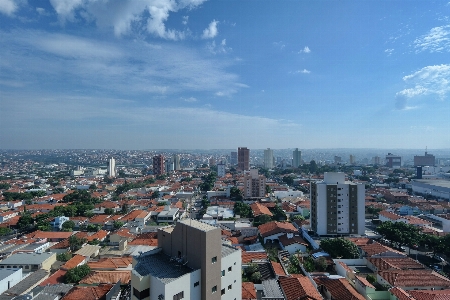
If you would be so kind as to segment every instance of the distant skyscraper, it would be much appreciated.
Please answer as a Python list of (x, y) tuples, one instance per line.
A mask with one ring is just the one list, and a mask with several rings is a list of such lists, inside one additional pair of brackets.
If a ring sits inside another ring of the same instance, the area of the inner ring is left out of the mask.
[(375, 165), (379, 165), (381, 164), (381, 160), (379, 156), (376, 156), (372, 158), (372, 163)]
[(160, 155), (156, 155), (158, 156), (154, 156), (152, 160), (153, 164), (153, 174), (156, 175), (160, 175), (164, 174), (164, 156)]
[(115, 167), (115, 160), (112, 156), (110, 159), (109, 157), (108, 164), (108, 176), (110, 177), (114, 177), (116, 176)]
[(391, 154), (393, 153), (389, 153), (387, 154), (385, 159), (386, 161), (386, 166), (390, 168), (400, 168), (401, 166), (401, 157), (397, 155)]
[(301, 164), (301, 151), (297, 150), (299, 149), (297, 147), (293, 152), (293, 166), (294, 168), (298, 168)]
[(170, 160), (165, 161), (165, 173), (169, 173), (174, 171), (174, 163), (169, 159)]
[(349, 160), (350, 165), (354, 165), (356, 163), (356, 159), (354, 155), (350, 155)]
[(221, 163), (217, 164), (217, 173), (219, 178), (224, 177), (226, 173), (225, 172), (225, 163), (224, 165), (221, 161)]
[(264, 167), (268, 169), (273, 169), (274, 165), (274, 161), (273, 150), (272, 151), (269, 147), (268, 149), (264, 150)]
[(238, 158), (238, 153), (236, 152), (231, 152), (230, 159), (230, 164), (233, 165), (237, 165), (237, 160), (238, 162), (237, 156)]
[(435, 166), (435, 156), (426, 152), (424, 156), (414, 156), (414, 166)]
[(173, 155), (174, 169), (175, 170), (179, 170), (181, 169), (180, 164), (180, 159), (179, 155), (175, 154)]
[(250, 162), (249, 149), (245, 147), (239, 147), (238, 150), (238, 170), (241, 171), (245, 171), (250, 169)]

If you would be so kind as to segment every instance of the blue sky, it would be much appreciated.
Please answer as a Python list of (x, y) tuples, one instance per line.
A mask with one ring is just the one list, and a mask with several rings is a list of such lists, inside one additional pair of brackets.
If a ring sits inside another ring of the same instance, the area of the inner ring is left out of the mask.
[(423, 149), (450, 148), (450, 4), (444, 1), (303, 1), (209, 0), (52, 0), (48, 1), (0, 0), (0, 149), (79, 148), (150, 149), (227, 149), (245, 146), (252, 148), (410, 148)]

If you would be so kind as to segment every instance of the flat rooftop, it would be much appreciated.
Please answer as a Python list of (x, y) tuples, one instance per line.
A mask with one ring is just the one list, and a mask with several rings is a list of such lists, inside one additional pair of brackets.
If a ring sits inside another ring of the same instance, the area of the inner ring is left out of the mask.
[(185, 219), (177, 222), (185, 225), (193, 227), (197, 229), (205, 232), (218, 229), (218, 227), (213, 226), (206, 223), (202, 222), (192, 219)]
[(165, 284), (169, 283), (186, 274), (193, 272), (194, 270), (184, 265), (176, 260), (172, 260), (169, 256), (166, 255), (161, 252), (155, 254), (136, 256), (137, 263), (134, 269), (137, 272), (142, 276), (150, 275), (158, 279)]
[(416, 182), (430, 185), (447, 188), (450, 188), (450, 181), (446, 180), (441, 180), (423, 179), (416, 179), (412, 181), (413, 183)]

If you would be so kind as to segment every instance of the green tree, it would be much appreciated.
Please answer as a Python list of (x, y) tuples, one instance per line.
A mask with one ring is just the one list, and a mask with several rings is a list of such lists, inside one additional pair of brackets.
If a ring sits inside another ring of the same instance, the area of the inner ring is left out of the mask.
[(242, 202), (235, 202), (234, 205), (234, 212), (235, 214), (240, 216), (241, 217), (246, 218), (251, 216), (252, 211), (249, 205)]
[(289, 185), (290, 186), (292, 186), (294, 183), (294, 177), (289, 175), (290, 176), (283, 176), (282, 181)]
[(297, 215), (293, 215), (291, 218), (291, 220), (298, 220), (302, 221), (306, 219), (301, 215), (299, 214)]
[(262, 214), (256, 218), (254, 222), (254, 226), (257, 226), (268, 223), (274, 220), (268, 215)]
[(75, 235), (73, 235), (68, 238), (69, 243), (69, 247), (72, 252), (74, 252), (80, 249), (81, 249), (82, 245), (86, 243), (87, 240), (84, 238), (80, 238)]
[(309, 166), (309, 172), (312, 173), (316, 173), (318, 169), (317, 165), (315, 161), (316, 160), (311, 160)]
[(58, 261), (65, 262), (72, 258), (72, 257), (71, 253), (67, 252), (63, 252), (65, 253), (61, 253), (57, 254), (56, 258)]
[(10, 228), (4, 227), (0, 227), (0, 236), (3, 236), (8, 235), (12, 233), (12, 230)]
[(120, 221), (114, 221), (113, 226), (115, 229), (119, 229), (123, 227), (124, 223)]
[(24, 207), (24, 212), (20, 217), (18, 221), (17, 226), (20, 230), (26, 230), (33, 226), (34, 224), (34, 219), (32, 218), (30, 213), (26, 212)]
[(127, 214), (129, 210), (129, 207), (127, 203), (124, 203), (121, 208), (122, 215), (123, 214)]
[(377, 283), (377, 280), (375, 276), (371, 274), (368, 274), (366, 277), (366, 279), (369, 283), (374, 284), (376, 281)]
[(359, 258), (359, 254), (357, 246), (349, 240), (342, 238), (325, 238), (327, 239), (322, 239), (320, 243), (320, 247), (326, 252), (330, 254), (332, 258), (354, 259)]
[(277, 205), (277, 206), (274, 207), (272, 211), (273, 215), (273, 219), (278, 221), (282, 221), (287, 220), (287, 217), (285, 213), (281, 207)]
[(307, 257), (303, 262), (303, 266), (307, 272), (313, 272), (315, 269), (315, 265), (314, 261), (311, 257)]
[(421, 229), (413, 225), (400, 222), (393, 222), (387, 221), (378, 226), (377, 230), (383, 237), (400, 245), (407, 245), (410, 247), (419, 243), (421, 236)]
[(257, 272), (254, 272), (251, 276), (250, 278), (253, 283), (259, 283), (261, 282), (261, 278), (262, 278), (261, 274), (258, 270)]
[(156, 199), (160, 197), (160, 192), (158, 190), (154, 190), (151, 195), (151, 199)]
[(324, 271), (327, 269), (328, 265), (326, 259), (324, 257), (320, 257), (315, 263), (316, 266), (318, 270), (323, 272)]
[(88, 226), (87, 224), (86, 230), (89, 232), (96, 232), (100, 230), (100, 225), (96, 224), (89, 224)]
[(65, 231), (72, 231), (75, 226), (75, 222), (71, 220), (67, 220), (69, 221), (65, 221), (62, 225), (62, 230)]
[(110, 208), (105, 208), (104, 211), (105, 214), (108, 215), (113, 215), (115, 213), (114, 209)]
[(2, 183), (4, 182), (0, 183), (0, 191), (1, 189), (8, 190), (11, 186), (11, 185), (7, 183)]
[(166, 206), (168, 204), (167, 201), (160, 201), (162, 202), (158, 202), (157, 205), (158, 206)]
[(243, 197), (242, 191), (238, 188), (236, 187), (232, 187), (230, 190), (230, 198), (235, 200), (236, 201), (242, 201)]
[(270, 194), (272, 191), (270, 186), (268, 184), (267, 186), (266, 184), (265, 189), (266, 194)]
[(64, 278), (65, 283), (77, 283), (84, 277), (90, 273), (90, 268), (87, 264), (83, 264), (85, 265), (78, 266), (67, 271)]

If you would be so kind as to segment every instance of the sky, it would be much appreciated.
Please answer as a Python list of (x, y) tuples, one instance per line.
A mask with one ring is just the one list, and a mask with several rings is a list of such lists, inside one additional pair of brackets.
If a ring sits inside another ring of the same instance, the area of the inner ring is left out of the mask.
[(285, 149), (339, 148), (428, 149), (450, 148), (450, 1), (372, 1), (186, 0), (0, 0), (0, 149), (231, 149), (239, 147)]

